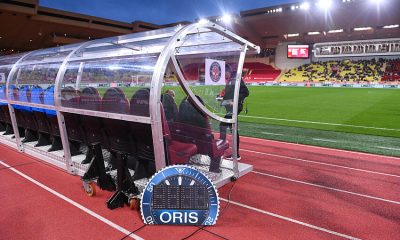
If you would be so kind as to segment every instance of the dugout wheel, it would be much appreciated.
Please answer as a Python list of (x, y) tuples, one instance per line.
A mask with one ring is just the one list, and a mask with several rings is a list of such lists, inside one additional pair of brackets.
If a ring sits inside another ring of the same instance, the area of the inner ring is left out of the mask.
[(139, 211), (140, 207), (140, 199), (133, 197), (129, 199), (129, 206), (131, 210), (134, 210)]
[(91, 197), (96, 195), (96, 186), (95, 182), (83, 182), (84, 188), (85, 191), (87, 195)]

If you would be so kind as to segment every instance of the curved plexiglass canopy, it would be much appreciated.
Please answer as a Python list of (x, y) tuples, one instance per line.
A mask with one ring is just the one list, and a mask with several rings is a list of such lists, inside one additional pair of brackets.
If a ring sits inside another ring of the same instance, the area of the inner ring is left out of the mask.
[[(195, 108), (214, 121), (232, 124), (236, 129), (237, 106), (242, 68), (246, 53), (258, 53), (260, 48), (218, 25), (208, 22), (132, 34), (59, 47), (34, 51), (22, 54), (0, 57), (0, 102), (11, 107), (20, 106), (44, 109), (58, 117), (66, 158), (70, 158), (66, 129), (61, 126), (64, 122), (63, 115), (68, 113), (134, 122), (151, 125), (151, 131), (157, 169), (166, 165), (163, 138), (162, 113), (160, 109), (162, 93), (167, 89), (173, 89), (181, 93), (179, 101), (186, 97), (190, 99)], [(210, 82), (205, 75), (210, 74), (207, 60), (218, 61), (225, 65), (220, 70), (224, 74), (234, 74), (233, 81)], [(233, 106), (231, 117), (226, 117), (224, 105), (214, 99), (226, 84), (231, 85)], [(140, 99), (139, 103), (144, 106), (133, 108), (132, 101), (140, 89), (148, 89), (149, 93)], [(86, 95), (95, 89), (103, 99), (101, 106)], [(132, 104), (118, 104), (125, 100)], [(80, 98), (79, 105), (74, 99)], [(114, 89), (124, 89), (121, 93)], [(233, 136), (233, 146), (237, 137)], [(108, 91), (113, 88), (114, 92)]]

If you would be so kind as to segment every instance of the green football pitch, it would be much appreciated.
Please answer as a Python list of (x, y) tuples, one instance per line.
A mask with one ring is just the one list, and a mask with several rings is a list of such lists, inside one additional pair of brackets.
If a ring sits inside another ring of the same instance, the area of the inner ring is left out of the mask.
[(364, 89), (342, 88), (311, 88), (289, 87), (250, 87), (251, 94), (247, 100), (248, 110), (247, 116), (242, 114), (241, 121), (265, 124), (274, 124), (288, 126), (307, 128), (374, 135), (396, 137), (400, 137), (400, 91), (395, 89)]
[[(291, 142), (367, 152), (389, 155), (400, 156), (400, 90), (392, 89), (366, 89), (344, 88), (317, 88), (249, 86), (250, 95), (246, 100), (245, 107), (248, 111), (243, 111), (239, 117), (239, 126), (241, 135)], [(176, 87), (172, 87), (178, 93), (176, 98), (178, 105), (184, 94)], [(125, 88), (126, 95), (130, 97), (136, 89), (132, 88)], [(211, 94), (214, 99), (219, 89), (215, 89)], [(197, 91), (201, 97), (202, 88), (197, 86)]]
[(243, 135), (304, 144), (321, 146), (395, 156), (400, 156), (400, 91), (395, 89), (365, 89), (343, 88), (312, 88), (290, 87), (249, 87), (251, 93), (247, 100), (248, 112), (240, 114), (240, 130)]

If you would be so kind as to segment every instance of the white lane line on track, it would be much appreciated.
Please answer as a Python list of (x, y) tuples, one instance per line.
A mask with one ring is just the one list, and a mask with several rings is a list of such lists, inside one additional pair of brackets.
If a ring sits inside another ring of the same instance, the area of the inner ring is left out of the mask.
[(400, 205), (400, 202), (386, 199), (368, 195), (357, 193), (340, 189), (332, 188), (334, 187), (329, 187), (317, 184), (310, 183), (302, 181), (292, 179), (284, 177), (274, 175), (260, 172), (256, 171), (250, 171), (253, 173), (270, 177), (288, 181), (302, 184), (320, 188), (326, 189), (339, 192), (353, 195), (357, 196), (371, 199), (385, 202), (395, 204)]
[(332, 142), (336, 143), (337, 141), (336, 140), (326, 139), (316, 138), (312, 138), (312, 140), (326, 142)]
[(384, 149), (387, 150), (391, 150), (400, 151), (400, 148), (396, 148), (386, 147), (380, 146), (376, 146), (376, 148)]
[(0, 164), (6, 167), (15, 173), (40, 187), (54, 195), (62, 199), (72, 205), (76, 207), (95, 218), (99, 220), (113, 228), (127, 235), (130, 234), (130, 237), (137, 240), (144, 240), (144, 239), (137, 235), (132, 233), (128, 230), (118, 225), (103, 217), (87, 208), (67, 197), (50, 188), (34, 179), (21, 172), (10, 166), (2, 161), (0, 161)]
[[(320, 227), (310, 224), (297, 220), (287, 217), (277, 214), (260, 209), (247, 205), (237, 202), (230, 200), (229, 203), (260, 213), (277, 218), (283, 220), (294, 223), (313, 229), (325, 232), (334, 235), (348, 239), (350, 239), (355, 240), (360, 238), (353, 237), (345, 234), (340, 233), (324, 228)], [(220, 200), (227, 202), (228, 202), (228, 200), (220, 197)]]
[(282, 134), (276, 133), (266, 132), (262, 132), (260, 133), (266, 135), (270, 135), (281, 136), (285, 134)]
[(320, 162), (309, 160), (298, 158), (281, 155), (267, 153), (261, 152), (245, 149), (240, 149), (240, 151), (242, 151), (254, 153), (262, 155), (266, 155), (269, 156), (282, 158), (291, 160), (296, 161), (306, 162), (309, 163), (321, 165), (335, 167), (340, 168), (357, 171), (368, 173), (381, 175), (385, 176), (394, 177), (400, 178), (400, 175), (391, 174), (379, 172), (368, 170), (361, 169), (349, 167), (344, 166), (340, 165), (333, 164)]
[(306, 148), (312, 148), (325, 150), (332, 151), (340, 152), (345, 153), (356, 155), (370, 156), (375, 157), (387, 158), (389, 159), (400, 160), (400, 157), (396, 157), (380, 155), (370, 153), (356, 152), (347, 150), (337, 149), (332, 148), (324, 147), (309, 145), (295, 143), (276, 141), (267, 139), (257, 138), (245, 136), (240, 136), (240, 138), (245, 138), (263, 142), (270, 142), (277, 143), (283, 145), (291, 145), (298, 146)]
[(263, 119), (272, 120), (289, 122), (306, 123), (316, 124), (323, 125), (342, 126), (347, 127), (351, 127), (367, 129), (383, 130), (390, 131), (395, 131), (400, 132), (400, 129), (383, 128), (377, 127), (365, 126), (353, 125), (345, 124), (333, 123), (319, 122), (313, 121), (299, 120), (287, 119), (277, 118), (265, 117), (257, 116), (243, 115), (239, 115), (239, 117), (250, 118)]

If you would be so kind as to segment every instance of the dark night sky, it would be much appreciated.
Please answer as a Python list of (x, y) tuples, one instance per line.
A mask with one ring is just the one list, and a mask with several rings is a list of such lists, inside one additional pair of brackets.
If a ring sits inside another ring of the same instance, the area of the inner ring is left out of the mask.
[(221, 15), (225, 13), (234, 13), (239, 14), (240, 10), (245, 10), (276, 5), (281, 4), (295, 2), (300, 2), (297, 0), (232, 0), (40, 0), (40, 5), (46, 7), (95, 16), (110, 19), (126, 22), (132, 22), (136, 20), (140, 20), (157, 24), (164, 24), (187, 20), (188, 21), (193, 21), (197, 18)]

